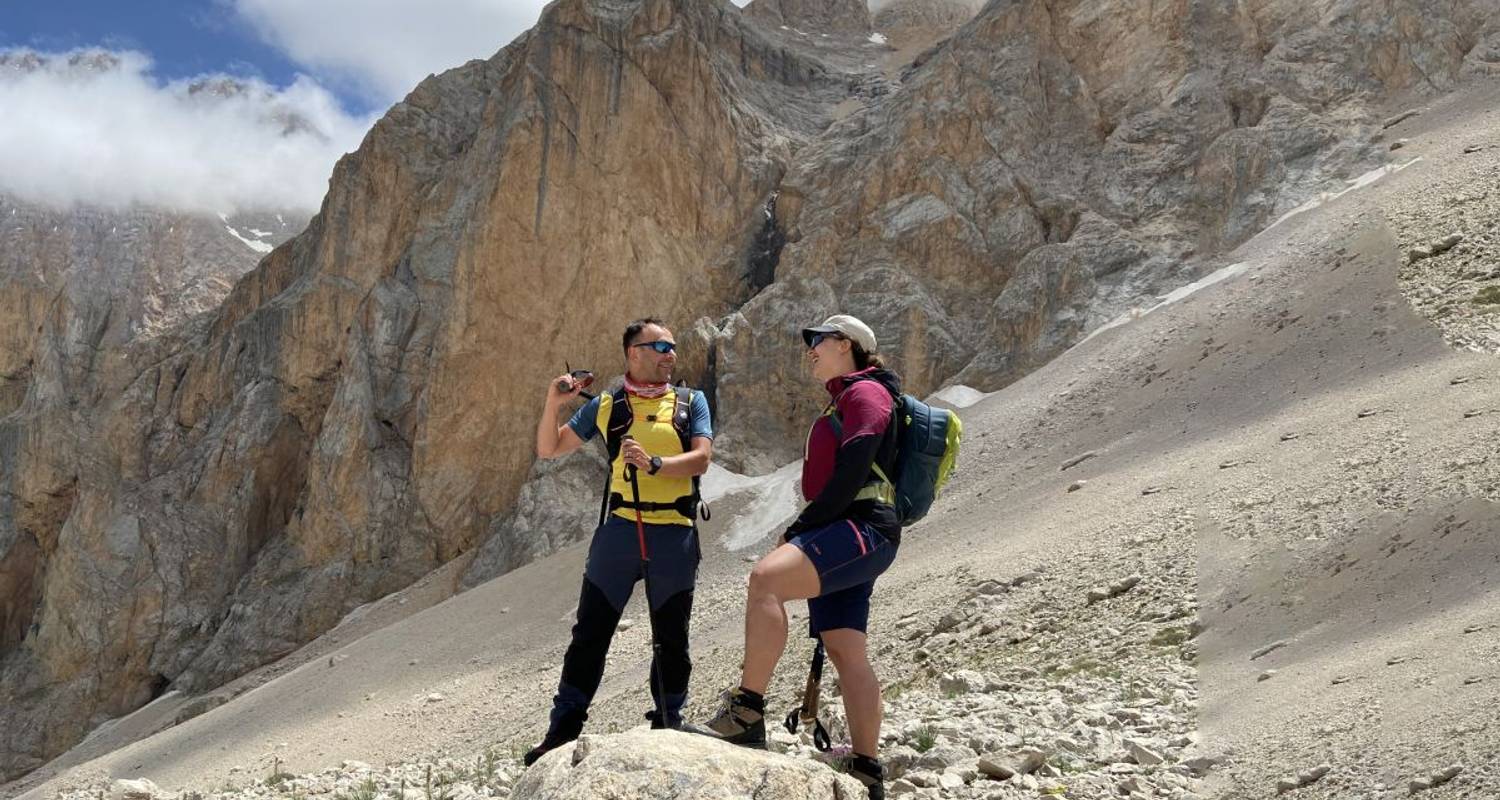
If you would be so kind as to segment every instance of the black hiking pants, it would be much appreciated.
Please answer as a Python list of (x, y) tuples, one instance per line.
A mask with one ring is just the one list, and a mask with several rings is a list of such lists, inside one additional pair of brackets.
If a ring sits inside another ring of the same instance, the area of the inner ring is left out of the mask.
[[(575, 734), (580, 730), (603, 676), (608, 648), (636, 583), (642, 579), (643, 571), (635, 522), (613, 515), (594, 532), (580, 594), (576, 618), (551, 715), (550, 732)], [(672, 525), (644, 525), (651, 569), (649, 602), (651, 631), (658, 646), (648, 677), (653, 704), (666, 710), (668, 724), (680, 723), (680, 711), (686, 701), (691, 665), (688, 643), (689, 625), (698, 563), (701, 557), (697, 533), (693, 527)]]

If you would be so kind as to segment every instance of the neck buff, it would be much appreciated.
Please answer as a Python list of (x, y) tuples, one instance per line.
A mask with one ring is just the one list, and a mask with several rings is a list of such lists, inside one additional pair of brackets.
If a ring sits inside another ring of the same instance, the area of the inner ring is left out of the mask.
[(645, 398), (658, 398), (664, 396), (669, 388), (669, 384), (665, 382), (659, 383), (635, 383), (627, 373), (624, 379), (624, 388), (631, 394)]

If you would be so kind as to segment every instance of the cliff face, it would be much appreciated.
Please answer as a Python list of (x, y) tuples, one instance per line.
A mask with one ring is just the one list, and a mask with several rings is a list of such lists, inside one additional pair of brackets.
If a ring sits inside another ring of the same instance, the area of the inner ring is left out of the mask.
[(1378, 163), (1386, 147), (1375, 144), (1387, 99), (1442, 91), (1469, 75), (1493, 73), (1497, 21), (1495, 0), (1451, 4), (1327, 2), (1203, 3), (995, 2), (904, 72), (900, 91), (848, 117), (798, 154), (781, 187), (777, 219), (787, 237), (774, 284), (730, 318), (716, 351), (723, 425), (717, 448), (731, 464), (761, 472), (798, 456), (800, 425), (825, 402), (816, 393), (786, 392), (767, 403), (765, 383), (796, 385), (803, 357), (788, 329), (840, 307), (870, 322), (916, 394), (932, 391), (949, 379), (988, 389), (1001, 387), (1066, 349), (1089, 327), (1193, 279), (1213, 254), (1240, 243), (1307, 198)]
[[(890, 81), (859, 42), (800, 48), (792, 36), (751, 23), (733, 7), (691, 0), (559, 0), (532, 30), (496, 55), (424, 81), (335, 169), (322, 210), (303, 233), (265, 257), (210, 313), (133, 338), (94, 335), (124, 323), (104, 312), (76, 313), (24, 368), (7, 362), (0, 401), (0, 594), (7, 632), (0, 658), (0, 776), (32, 768), (76, 741), (95, 723), (136, 707), (167, 687), (201, 690), (294, 649), (353, 609), (483, 545), (489, 569), (509, 568), (566, 541), (578, 512), (548, 513), (548, 498), (577, 495), (585, 467), (528, 470), (543, 383), (567, 362), (609, 373), (619, 362), (617, 331), (646, 312), (669, 318), (685, 346), (685, 378), (715, 393), (719, 455), (731, 465), (761, 471), (796, 457), (801, 427), (822, 400), (802, 373), (795, 329), (839, 309), (865, 317), (918, 394), (952, 379), (994, 389), (1063, 350), (1090, 324), (1193, 275), (1201, 258), (1244, 239), (1315, 190), (1374, 161), (1381, 98), (1442, 90), (1467, 74), (1495, 70), (1497, 0), (1463, 0), (1436, 9), (1402, 1), (1373, 12), (1353, 2), (1120, 4), (997, 1)], [(48, 294), (18, 291), (19, 320), (44, 318)], [(75, 340), (89, 358), (62, 357)]]
[(865, 0), (754, 0), (743, 7), (745, 16), (763, 25), (774, 27), (784, 27), (815, 35), (833, 34), (865, 36), (871, 32), (871, 19)]
[[(98, 208), (51, 209), (0, 195), (0, 407), (1, 475), (8, 491), (0, 495), (0, 654), (10, 650), (27, 636), (44, 586), (45, 564), (58, 545), (57, 536), (79, 486), (67, 443), (79, 410), (100, 404), (107, 384), (99, 380), (115, 353), (132, 346), (149, 348), (151, 339), (217, 306), (238, 278), (253, 268), (260, 256), (298, 231), (306, 219), (288, 211), (218, 217), (146, 209), (118, 210)], [(26, 443), (36, 457), (12, 462)]]

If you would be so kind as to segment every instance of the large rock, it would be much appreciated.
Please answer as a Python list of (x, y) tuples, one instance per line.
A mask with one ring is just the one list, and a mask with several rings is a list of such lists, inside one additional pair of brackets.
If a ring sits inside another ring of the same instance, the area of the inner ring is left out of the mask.
[(546, 755), (521, 777), (510, 796), (515, 800), (686, 800), (690, 798), (753, 797), (763, 800), (854, 800), (866, 797), (866, 789), (854, 778), (836, 773), (821, 763), (734, 746), (706, 737), (681, 732), (636, 730), (611, 736), (588, 736)]

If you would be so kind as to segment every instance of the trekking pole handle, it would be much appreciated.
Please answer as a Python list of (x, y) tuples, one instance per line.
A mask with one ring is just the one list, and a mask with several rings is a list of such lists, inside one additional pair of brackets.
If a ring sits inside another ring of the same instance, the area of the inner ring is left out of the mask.
[[(637, 470), (636, 466), (627, 462), (624, 466), (627, 479), (634, 485), (637, 480), (636, 476)], [(634, 437), (631, 434), (627, 433), (621, 437), (622, 444), (625, 441), (634, 441)]]

